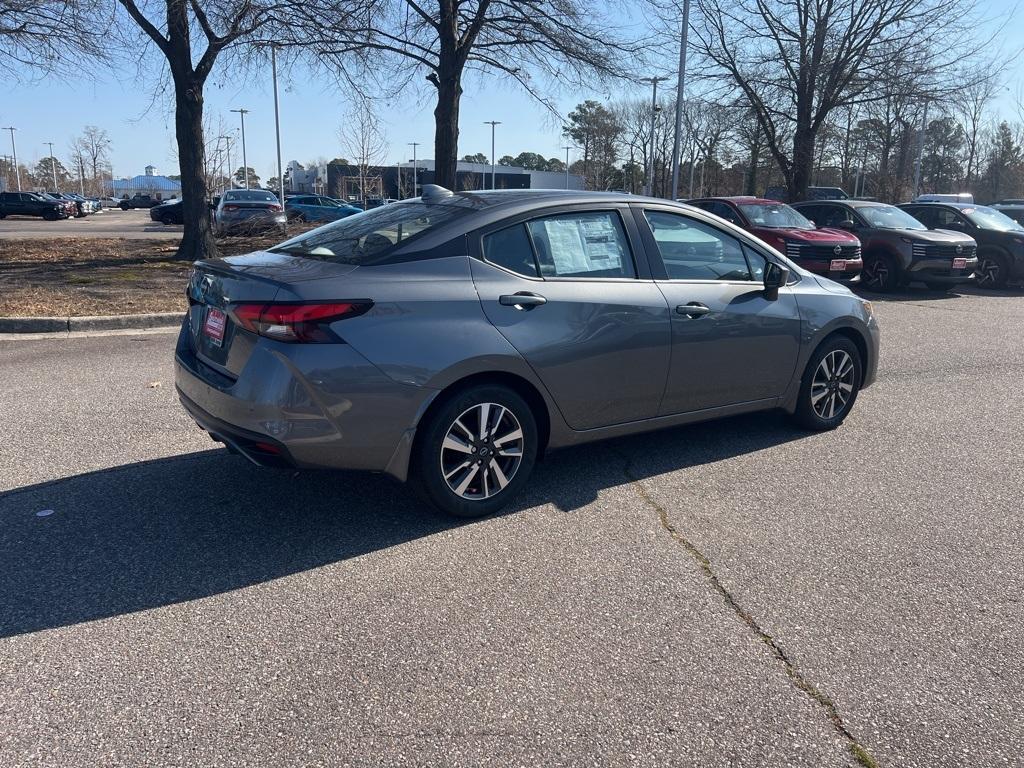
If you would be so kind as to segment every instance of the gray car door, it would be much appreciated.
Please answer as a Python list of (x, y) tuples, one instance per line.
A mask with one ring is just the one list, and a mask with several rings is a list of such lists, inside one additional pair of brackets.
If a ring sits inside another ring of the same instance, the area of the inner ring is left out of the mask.
[(733, 233), (677, 210), (647, 207), (635, 209), (645, 245), (652, 252), (651, 267), (672, 311), (672, 351), (669, 376), (659, 414), (666, 415), (778, 398), (784, 393), (792, 378), (799, 353), (801, 322), (796, 300), (789, 288), (781, 289), (776, 300), (766, 298), (762, 283), (766, 257)]
[(668, 371), (671, 320), (665, 298), (651, 279), (646, 263), (636, 264), (636, 228), (627, 206), (575, 209), (496, 225), (482, 232), (474, 245), (480, 258), (472, 261), (473, 276), (486, 317), (526, 360), (549, 391), (570, 428), (582, 430), (652, 417), (657, 413)]

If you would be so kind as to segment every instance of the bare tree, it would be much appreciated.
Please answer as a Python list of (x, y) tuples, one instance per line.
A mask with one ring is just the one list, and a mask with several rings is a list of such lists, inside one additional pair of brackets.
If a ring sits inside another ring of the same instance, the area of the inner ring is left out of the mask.
[(69, 53), (103, 56), (104, 49), (101, 31), (104, 27), (97, 23), (96, 14), (103, 13), (101, 5), (92, 0), (0, 0), (0, 70), (16, 78), (25, 76), (25, 66), (35, 70), (50, 69)]
[(102, 175), (109, 168), (111, 142), (106, 131), (96, 126), (89, 125), (84, 128), (83, 133), (72, 142), (70, 152), (83, 179), (89, 179), (89, 188), (94, 194), (98, 194), (102, 189)]
[(694, 36), (695, 46), (719, 76), (734, 85), (745, 98), (765, 133), (766, 140), (794, 198), (805, 196), (814, 165), (816, 137), (832, 112), (841, 107), (877, 99), (876, 84), (890, 72), (894, 60), (899, 60), (916, 75), (941, 71), (950, 85), (964, 51), (965, 32), (971, 0), (792, 0), (780, 4), (763, 0), (735, 0), (729, 4), (711, 0), (695, 0), (700, 13)]
[(503, 74), (522, 86), (528, 93), (544, 101), (542, 91), (563, 86), (586, 86), (592, 89), (596, 81), (620, 75), (624, 60), (634, 62), (643, 47), (624, 40), (620, 24), (604, 16), (601, 8), (582, 0), (358, 0), (359, 9), (342, 19), (308, 16), (325, 42), (320, 48), (323, 55), (339, 57), (339, 68), (347, 66), (353, 53), (363, 58), (368, 70), (379, 72), (381, 64), (407, 74), (410, 65), (424, 74), (435, 90), (435, 178), (438, 185), (454, 186), (458, 153), (459, 115), (464, 76), (468, 70)]
[(978, 160), (982, 130), (986, 116), (986, 112), (1001, 86), (998, 77), (999, 69), (994, 65), (983, 70), (954, 95), (953, 102), (955, 112), (964, 130), (967, 155), (965, 159), (964, 180), (965, 189), (969, 189), (978, 171)]
[[(252, 41), (269, 26), (279, 24), (281, 15), (286, 13), (290, 3), (252, 0), (119, 0), (133, 22), (165, 57), (173, 84), (175, 109), (175, 129), (181, 175), (184, 234), (176, 256), (183, 259), (201, 259), (216, 253), (207, 198), (208, 194), (203, 126), (204, 86), (219, 57), (243, 43)], [(202, 50), (193, 52), (193, 45), (198, 41)]]
[[(358, 99), (349, 112), (347, 119), (343, 120), (338, 132), (342, 147), (347, 154), (353, 158), (353, 163), (358, 170), (359, 199), (366, 205), (368, 179), (371, 168), (379, 168), (385, 158), (387, 146), (386, 139), (379, 127), (379, 122), (369, 101), (365, 99)], [(381, 193), (380, 177), (378, 173), (376, 183), (372, 185), (376, 192)]]

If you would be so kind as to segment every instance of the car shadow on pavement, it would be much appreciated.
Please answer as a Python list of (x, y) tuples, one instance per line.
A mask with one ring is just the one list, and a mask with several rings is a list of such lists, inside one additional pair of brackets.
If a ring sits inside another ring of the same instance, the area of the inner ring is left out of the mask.
[[(391, 547), (458, 526), (461, 522), (436, 515), (402, 486), (380, 475), (259, 469), (221, 449), (115, 467), (0, 493), (0, 637), (14, 636), (211, 596)], [(528, 489), (504, 515), (549, 503), (568, 513), (587, 505), (603, 490), (642, 478), (762, 450), (806, 435), (776, 414), (760, 414), (611, 441), (553, 453), (539, 465)]]

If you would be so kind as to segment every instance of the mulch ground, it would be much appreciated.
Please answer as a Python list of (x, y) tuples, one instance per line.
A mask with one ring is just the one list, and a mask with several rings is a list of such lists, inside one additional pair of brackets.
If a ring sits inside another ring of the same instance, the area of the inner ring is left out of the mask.
[[(191, 262), (175, 260), (178, 241), (82, 238), (78, 239), (0, 240), (0, 316), (69, 316), (129, 314), (186, 310), (184, 289)], [(226, 238), (217, 242), (221, 255), (233, 255), (269, 248), (282, 240), (279, 234), (263, 236)], [(295, 234), (299, 228), (289, 226), (289, 235)]]

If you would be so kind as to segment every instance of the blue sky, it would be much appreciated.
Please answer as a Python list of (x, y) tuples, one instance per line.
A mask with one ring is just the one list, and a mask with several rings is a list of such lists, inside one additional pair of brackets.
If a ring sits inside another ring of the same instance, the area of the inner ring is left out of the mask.
[[(83, 69), (62, 78), (51, 77), (32, 84), (7, 83), (8, 91), (0, 101), (0, 126), (16, 125), (19, 161), (30, 165), (50, 152), (44, 142), (53, 141), (56, 156), (66, 158), (69, 144), (86, 124), (106, 128), (112, 141), (115, 176), (137, 175), (149, 163), (166, 173), (176, 173), (173, 122), (168, 99), (152, 98), (153, 80), (137, 81), (133, 67), (95, 67), (90, 81), (81, 76)], [(490, 128), (484, 120), (502, 120), (496, 134), (496, 156), (530, 150), (549, 156), (565, 157), (558, 123), (547, 110), (500, 77), (471, 76), (466, 83), (461, 109), (459, 154), (490, 153)], [(346, 118), (347, 103), (331, 83), (297, 73), (281, 86), (283, 160), (307, 161), (346, 155), (337, 132)], [(245, 120), (249, 163), (264, 180), (275, 173), (273, 105), (269, 66), (266, 71), (251, 73), (243, 82), (215, 70), (206, 88), (206, 111), (215, 121), (220, 116), (229, 130), (237, 129), (239, 117), (228, 110), (242, 106), (250, 111)], [(418, 157), (433, 157), (433, 114), (427, 90), (378, 103), (376, 109), (388, 144), (387, 163), (412, 158), (407, 142), (419, 142)], [(1015, 98), (1024, 87), (1024, 60), (1016, 54), (1006, 74), (1007, 87), (998, 107), (1006, 117), (1015, 118)], [(1008, 19), (1015, 8), (1015, 0), (987, 0), (979, 4), (979, 15), (994, 24)], [(562, 93), (554, 100), (563, 116), (585, 98), (605, 99), (611, 94), (603, 92)], [(1003, 34), (1002, 47), (1019, 46), (1020, 12)], [(10, 154), (9, 133), (1, 132), (0, 154)], [(163, 63), (155, 51), (148, 52), (155, 66)], [(648, 86), (637, 86), (637, 94), (647, 97)], [(240, 165), (240, 153), (233, 164)]]

